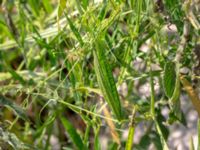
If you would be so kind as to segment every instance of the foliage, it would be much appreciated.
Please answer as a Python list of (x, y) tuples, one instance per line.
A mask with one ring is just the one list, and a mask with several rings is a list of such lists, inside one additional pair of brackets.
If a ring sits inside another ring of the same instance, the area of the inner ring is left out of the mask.
[[(199, 35), (200, 27), (199, 8), (196, 1), (190, 0), (181, 1), (163, 0), (132, 0), (128, 1), (118, 0), (74, 0), (70, 1), (64, 0), (56, 1), (40, 0), (2, 0), (0, 4), (0, 110), (0, 146), (4, 149), (93, 149), (98, 150), (106, 147), (101, 142), (102, 137), (109, 134), (107, 149), (148, 149), (152, 143), (155, 149), (171, 149), (168, 143), (169, 131), (169, 125), (176, 123), (186, 125), (185, 115), (180, 106), (181, 102), (180, 95), (185, 95), (185, 90), (198, 113), (200, 112), (200, 102), (197, 94), (200, 72), (193, 70), (200, 69), (200, 60), (197, 48), (200, 41)], [(134, 134), (142, 123), (146, 123), (139, 143), (134, 143)], [(170, 112), (167, 116), (161, 113), (164, 108)], [(142, 87), (150, 87), (146, 93), (141, 91)], [(129, 132), (128, 137), (122, 138), (125, 131)], [(194, 148), (193, 139), (190, 146)], [(189, 72), (182, 71), (186, 68)]]

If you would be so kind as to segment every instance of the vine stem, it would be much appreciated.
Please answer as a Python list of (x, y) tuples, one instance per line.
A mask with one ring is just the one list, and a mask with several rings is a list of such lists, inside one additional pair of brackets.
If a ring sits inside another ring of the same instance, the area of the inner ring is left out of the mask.
[(151, 63), (152, 65), (152, 58), (153, 54), (152, 56), (152, 51), (150, 51), (150, 58), (149, 62), (150, 76), (150, 83), (151, 97), (151, 99), (150, 112), (154, 121), (155, 117), (155, 95), (154, 84), (154, 80), (152, 70)]
[(150, 80), (151, 96), (151, 102), (150, 111), (152, 118), (155, 123), (155, 126), (157, 131), (160, 136), (161, 141), (163, 148), (163, 150), (169, 150), (167, 143), (164, 137), (158, 122), (156, 119), (155, 112), (155, 93), (154, 84), (154, 80), (152, 70), (151, 64), (152, 62), (152, 51), (150, 51), (150, 58), (149, 62), (150, 76)]
[(135, 116), (136, 110), (134, 106), (133, 105), (133, 110), (130, 121), (129, 128), (128, 138), (127, 138), (125, 150), (129, 150), (133, 149), (133, 142), (135, 130)]
[(155, 117), (155, 94), (154, 85), (154, 81), (152, 73), (152, 69), (150, 66), (150, 80), (151, 94), (151, 107), (149, 108), (151, 108), (150, 112), (151, 110), (151, 114), (154, 120)]

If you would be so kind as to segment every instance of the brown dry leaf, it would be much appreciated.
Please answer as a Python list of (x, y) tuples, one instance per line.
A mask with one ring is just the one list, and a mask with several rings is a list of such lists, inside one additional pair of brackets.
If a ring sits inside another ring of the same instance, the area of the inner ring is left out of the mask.
[(200, 118), (200, 100), (197, 93), (193, 88), (190, 82), (185, 78), (183, 77), (185, 76), (180, 76), (181, 82), (182, 83), (184, 88), (189, 96), (192, 103), (194, 107), (198, 113), (198, 114)]
[[(120, 141), (118, 133), (115, 131), (115, 126), (112, 120), (110, 120), (106, 119), (106, 121), (108, 125), (111, 130), (111, 135), (115, 142), (120, 145)], [(103, 110), (104, 113), (107, 118), (111, 118), (111, 115), (107, 108), (105, 107)]]

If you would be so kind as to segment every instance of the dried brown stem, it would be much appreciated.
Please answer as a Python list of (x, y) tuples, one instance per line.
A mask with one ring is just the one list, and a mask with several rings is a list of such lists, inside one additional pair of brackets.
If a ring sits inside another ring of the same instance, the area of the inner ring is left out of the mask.
[(200, 100), (198, 96), (198, 92), (197, 94), (196, 92), (193, 88), (190, 82), (185, 78), (183, 77), (185, 76), (180, 76), (180, 79), (183, 86), (185, 90), (189, 96), (190, 99), (194, 107), (198, 113), (198, 114), (200, 118)]
[[(120, 145), (120, 141), (118, 133), (115, 131), (115, 126), (113, 122), (114, 121), (108, 120), (106, 118), (106, 121), (111, 131), (111, 135), (113, 139), (116, 143)], [(111, 115), (107, 108), (105, 107), (103, 110), (105, 116), (111, 118)]]

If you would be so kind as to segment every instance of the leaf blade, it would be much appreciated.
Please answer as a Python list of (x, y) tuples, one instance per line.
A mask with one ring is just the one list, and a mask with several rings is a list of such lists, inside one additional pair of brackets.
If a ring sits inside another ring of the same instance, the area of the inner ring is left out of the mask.
[(74, 144), (79, 150), (86, 149), (86, 147), (85, 147), (81, 138), (78, 133), (77, 133), (75, 128), (73, 126), (66, 118), (62, 117), (60, 117), (62, 123), (65, 129), (69, 135), (71, 139)]
[(173, 87), (175, 87), (176, 77), (176, 73), (174, 67), (174, 63), (170, 62), (167, 62), (165, 65), (164, 69), (163, 84), (164, 89), (165, 93), (168, 98), (171, 98), (173, 94), (175, 88)]
[(106, 59), (105, 56), (104, 48), (102, 44), (102, 41), (98, 41), (95, 46), (96, 49), (93, 52), (94, 60), (94, 64), (95, 72), (97, 76), (97, 80), (104, 97), (110, 108), (111, 108), (118, 120), (121, 120), (122, 118), (122, 110), (120, 101), (119, 97), (115, 83), (109, 64)]

